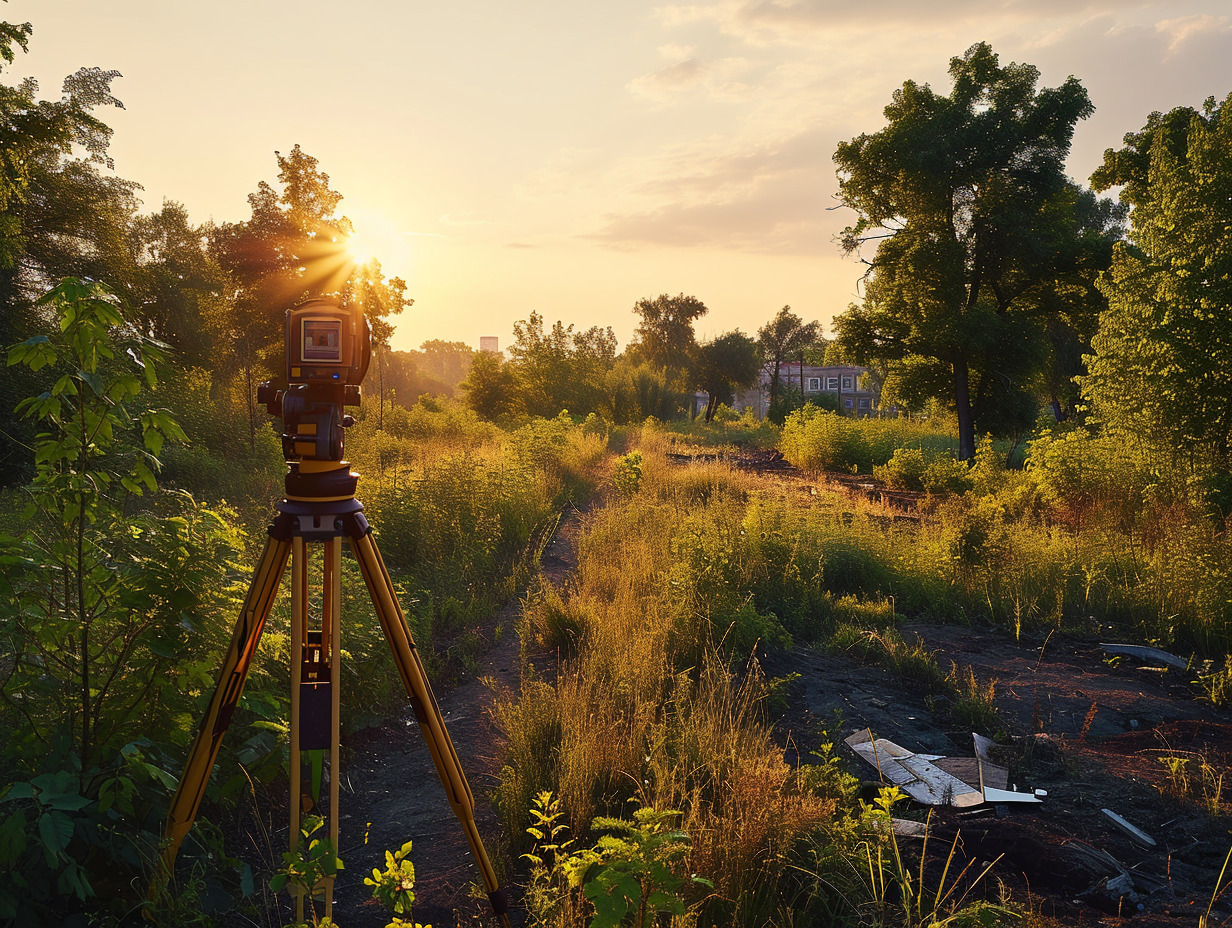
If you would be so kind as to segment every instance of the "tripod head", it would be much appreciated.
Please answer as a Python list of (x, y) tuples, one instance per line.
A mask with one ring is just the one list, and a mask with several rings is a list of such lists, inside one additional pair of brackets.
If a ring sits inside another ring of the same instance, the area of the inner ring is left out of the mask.
[(345, 307), (333, 299), (311, 299), (286, 311), (285, 346), (287, 389), (277, 391), (269, 380), (258, 386), (257, 399), (271, 415), (282, 417), (284, 427), (282, 438), (284, 454), (288, 462), (309, 461), (342, 462), (345, 429), (353, 423), (353, 418), (343, 413), (344, 407), (360, 405), (360, 385), (367, 371), (371, 357), (370, 330), (361, 307)]

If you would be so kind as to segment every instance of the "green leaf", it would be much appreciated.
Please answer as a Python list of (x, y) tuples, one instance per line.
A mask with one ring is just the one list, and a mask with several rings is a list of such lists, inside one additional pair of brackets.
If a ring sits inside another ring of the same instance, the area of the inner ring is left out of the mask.
[(26, 366), (32, 371), (37, 371), (56, 362), (58, 355), (55, 347), (46, 336), (38, 335), (10, 348), (8, 355), (7, 366), (13, 366), (19, 364)]
[(50, 866), (55, 866), (55, 854), (66, 849), (73, 834), (73, 824), (71, 819), (62, 812), (54, 811), (42, 814), (38, 821), (38, 829)]
[(27, 820), (24, 811), (19, 810), (10, 814), (0, 825), (0, 864), (10, 865), (19, 859), (27, 846), (26, 831)]
[(27, 782), (19, 782), (12, 785), (4, 795), (0, 797), (0, 802), (6, 802), (11, 800), (28, 799), (33, 799), (35, 792), (31, 783)]

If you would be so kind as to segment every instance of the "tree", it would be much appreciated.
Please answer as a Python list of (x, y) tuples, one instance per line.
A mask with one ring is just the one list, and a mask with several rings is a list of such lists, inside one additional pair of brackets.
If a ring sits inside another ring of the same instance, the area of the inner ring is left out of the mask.
[(1125, 135), (1125, 148), (1107, 151), (1091, 182), (1100, 190), (1123, 184), (1121, 198), (1131, 205), (1129, 243), (1119, 245), (1100, 287), (1109, 300), (1088, 360), (1090, 373), (1082, 382), (1099, 419), (1119, 431), (1144, 438), (1156, 449), (1227, 469), (1232, 431), (1232, 238), (1232, 98), (1218, 104), (1210, 97), (1200, 112), (1188, 107), (1152, 114), (1141, 131)]
[(761, 368), (761, 359), (757, 342), (736, 329), (700, 346), (696, 368), (696, 385), (709, 394), (704, 420), (709, 424), (720, 402), (730, 402), (736, 389), (747, 387), (755, 383)]
[[(0, 347), (22, 340), (41, 330), (44, 310), (35, 304), (37, 297), (61, 276), (77, 274), (116, 281), (125, 256), (124, 231), (135, 206), (132, 183), (98, 173), (99, 166), (111, 167), (107, 152), (112, 130), (94, 114), (104, 106), (122, 107), (109, 88), (118, 72), (85, 67), (64, 79), (59, 100), (39, 99), (39, 82), (28, 78), (15, 85), (0, 84)], [(35, 439), (32, 423), (17, 421), (0, 430), (0, 483), (25, 477), (32, 465), (30, 451)], [(0, 369), (0, 404), (7, 413), (46, 375), (25, 372), (19, 376), (5, 368)], [(33, 29), (29, 24), (0, 23), (0, 69), (14, 61), (18, 50), (25, 51)]]
[(175, 349), (181, 366), (216, 367), (215, 346), (221, 335), (218, 325), (219, 298), (225, 289), (225, 277), (207, 252), (205, 230), (192, 226), (185, 207), (167, 199), (159, 212), (135, 217), (131, 223), (129, 244), (133, 268), (127, 301), (134, 324)]
[(418, 351), (414, 353), (421, 371), (428, 376), (441, 382), (451, 389), (466, 379), (475, 351), (463, 342), (434, 339), (422, 343)]
[(516, 362), (526, 408), (530, 414), (551, 418), (571, 406), (575, 385), (572, 367), (573, 325), (565, 326), (559, 319), (550, 330), (545, 330), (543, 317), (533, 310), (526, 320), (514, 322), (514, 340), (509, 349), (510, 357)]
[(467, 379), (461, 386), (466, 405), (480, 416), (490, 420), (494, 420), (516, 416), (524, 411), (519, 380), (512, 365), (505, 362), (500, 354), (480, 351), (474, 355)]
[(981, 42), (950, 62), (953, 91), (946, 97), (908, 80), (885, 109), (887, 127), (840, 144), (836, 152), (841, 200), (859, 216), (842, 234), (843, 251), (851, 254), (873, 239), (880, 242), (866, 274), (866, 300), (835, 321), (839, 337), (855, 358), (898, 362), (893, 370), (901, 385), (950, 398), (957, 415), (961, 458), (974, 457), (976, 427), (994, 427), (1020, 413), (1050, 359), (1046, 339), (1048, 320), (1068, 315), (1092, 319), (1100, 303), (1093, 284), (1120, 232), (1117, 208), (1100, 202), (1064, 177), (1063, 168), (1076, 122), (1094, 111), (1082, 86), (1073, 76), (1056, 88), (1036, 89), (1038, 69), (1014, 62), (1002, 68), (989, 45)]
[(664, 368), (675, 374), (681, 374), (690, 368), (696, 344), (693, 323), (708, 312), (708, 308), (699, 299), (682, 293), (675, 297), (663, 294), (652, 300), (643, 298), (635, 304), (634, 311), (641, 319), (635, 332), (636, 343), (630, 348), (636, 358)]
[(261, 420), (254, 397), (258, 380), (282, 377), (284, 310), (305, 298), (325, 296), (337, 297), (346, 305), (361, 305), (369, 321), (378, 354), (387, 347), (392, 328), (387, 318), (410, 305), (402, 279), (385, 279), (379, 261), (357, 264), (346, 250), (346, 241), (353, 229), (349, 218), (335, 214), (343, 195), (331, 188), (329, 175), (319, 169), (317, 160), (296, 145), (287, 156), (276, 152), (280, 190), (263, 180), (248, 198), (252, 216), (244, 222), (218, 226), (210, 233), (210, 253), (228, 275), (228, 291), (225, 303), (225, 326), (232, 338), (229, 368), (241, 382), (249, 413), (251, 435)]
[(821, 336), (821, 324), (817, 320), (806, 324), (799, 316), (791, 312), (790, 306), (784, 305), (772, 320), (758, 330), (758, 343), (765, 363), (772, 365), (769, 402), (776, 410), (780, 389), (780, 370), (783, 362), (802, 356), (806, 350), (817, 343)]

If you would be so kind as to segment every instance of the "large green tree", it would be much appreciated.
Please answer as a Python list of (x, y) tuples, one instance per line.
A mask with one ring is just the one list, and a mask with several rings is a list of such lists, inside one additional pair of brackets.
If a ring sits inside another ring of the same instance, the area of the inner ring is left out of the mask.
[(769, 401), (772, 409), (779, 410), (780, 378), (781, 366), (786, 361), (803, 356), (807, 349), (815, 347), (821, 338), (821, 323), (817, 321), (805, 323), (803, 319), (791, 311), (790, 306), (785, 305), (776, 313), (775, 317), (758, 330), (758, 344), (765, 363), (772, 366)]
[[(118, 72), (85, 67), (64, 79), (59, 98), (43, 99), (38, 82), (28, 78), (12, 85), (0, 80), (0, 348), (42, 330), (47, 310), (36, 305), (36, 298), (60, 277), (71, 275), (111, 280), (122, 286), (127, 272), (125, 241), (126, 227), (136, 207), (135, 184), (100, 172), (111, 165), (107, 152), (112, 130), (95, 114), (101, 107), (122, 106), (110, 91)], [(29, 473), (35, 434), (32, 423), (9, 417), (18, 400), (34, 386), (44, 387), (45, 372), (33, 374), (0, 368), (0, 483), (20, 479)], [(0, 73), (14, 61), (18, 52), (26, 50), (32, 31), (30, 24), (0, 23)]]
[(644, 361), (667, 370), (673, 375), (683, 375), (691, 367), (696, 347), (694, 322), (709, 311), (700, 299), (682, 293), (674, 297), (664, 293), (654, 299), (641, 299), (634, 305), (634, 312), (641, 319), (635, 332), (635, 341), (627, 350), (633, 360)]
[(838, 336), (855, 358), (895, 362), (894, 374), (915, 392), (949, 398), (957, 413), (961, 457), (974, 457), (976, 429), (1003, 430), (1030, 418), (1031, 399), (1050, 360), (1048, 324), (1059, 317), (1074, 331), (1089, 330), (1100, 303), (1093, 283), (1120, 231), (1117, 211), (1066, 179), (1063, 168), (1076, 122), (1094, 111), (1082, 85), (1072, 76), (1057, 88), (1037, 88), (1038, 70), (1029, 64), (1002, 65), (988, 44), (981, 42), (950, 62), (951, 92), (944, 96), (908, 80), (885, 109), (886, 128), (840, 144), (835, 154), (842, 202), (858, 215), (842, 235), (843, 250), (851, 254), (875, 239), (876, 254), (868, 263), (865, 301), (835, 321)]
[(735, 390), (751, 386), (756, 382), (762, 363), (758, 343), (738, 330), (734, 330), (700, 346), (695, 371), (696, 386), (708, 394), (708, 401), (705, 413), (705, 421), (709, 424), (719, 403), (731, 402)]
[(1227, 470), (1232, 439), (1232, 233), (1232, 98), (1219, 102), (1209, 98), (1201, 110), (1185, 107), (1151, 115), (1141, 131), (1126, 135), (1124, 148), (1109, 151), (1091, 180), (1098, 190), (1122, 185), (1121, 198), (1131, 205), (1129, 243), (1117, 246), (1111, 268), (1100, 282), (1109, 304), (1096, 337), (1084, 386), (1100, 419), (1121, 431), (1147, 439), (1156, 449)]
[(552, 418), (563, 410), (583, 414), (597, 410), (603, 402), (602, 380), (615, 361), (616, 337), (610, 328), (593, 327), (581, 333), (574, 333), (573, 326), (557, 321), (547, 330), (542, 315), (532, 311), (528, 318), (514, 323), (514, 340), (509, 349), (519, 375), (526, 412)]

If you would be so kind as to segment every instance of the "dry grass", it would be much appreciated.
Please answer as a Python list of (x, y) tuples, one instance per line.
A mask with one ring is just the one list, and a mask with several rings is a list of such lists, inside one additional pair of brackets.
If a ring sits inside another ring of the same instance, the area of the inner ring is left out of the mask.
[(679, 810), (694, 846), (687, 867), (715, 881), (715, 892), (702, 916), (705, 923), (762, 924), (777, 903), (776, 886), (800, 837), (834, 817), (836, 800), (803, 789), (772, 736), (762, 708), (765, 688), (757, 672), (738, 680), (708, 643), (716, 637), (694, 587), (681, 576), (681, 529), (692, 519), (746, 501), (752, 484), (749, 477), (719, 464), (671, 468), (653, 451), (657, 436), (642, 446), (646, 461), (640, 494), (593, 512), (585, 519), (578, 541), (579, 569), (568, 591), (548, 588), (531, 607), (528, 625), (544, 642), (564, 637), (576, 647), (564, 658), (554, 687), (532, 682), (519, 700), (500, 703), (495, 717), (510, 741), (497, 800), (515, 849), (525, 849), (524, 829), (534, 792), (548, 788), (563, 801), (573, 835), (585, 835), (595, 814), (628, 814), (627, 802)]

